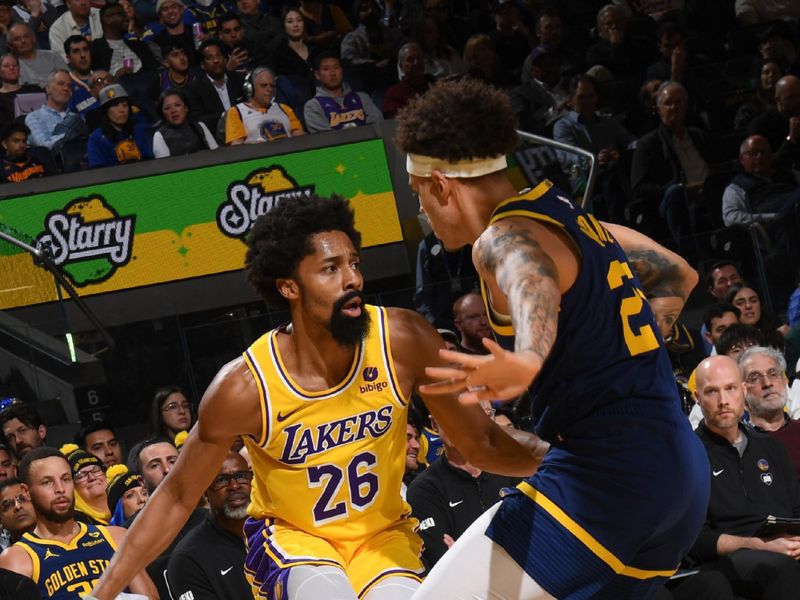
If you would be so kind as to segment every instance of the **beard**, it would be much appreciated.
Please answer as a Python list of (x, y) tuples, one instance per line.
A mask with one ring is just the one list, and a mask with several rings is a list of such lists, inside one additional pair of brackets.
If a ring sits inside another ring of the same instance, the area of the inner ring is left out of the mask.
[[(352, 291), (345, 294), (334, 303), (329, 329), (335, 341), (341, 345), (347, 347), (351, 347), (362, 341), (369, 331), (370, 321), (370, 317), (365, 306), (363, 293), (356, 291)], [(361, 314), (355, 318), (347, 316), (342, 312), (343, 306), (355, 298), (361, 299)]]
[(242, 520), (248, 517), (248, 513), (247, 512), (248, 506), (246, 505), (240, 507), (232, 508), (226, 502), (223, 506), (222, 512), (225, 517), (232, 520)]
[(64, 523), (74, 518), (74, 511), (75, 503), (74, 496), (68, 510), (59, 513), (52, 505), (45, 507), (39, 504), (33, 496), (31, 498), (32, 505), (35, 510), (37, 516), (49, 521), (56, 523)]

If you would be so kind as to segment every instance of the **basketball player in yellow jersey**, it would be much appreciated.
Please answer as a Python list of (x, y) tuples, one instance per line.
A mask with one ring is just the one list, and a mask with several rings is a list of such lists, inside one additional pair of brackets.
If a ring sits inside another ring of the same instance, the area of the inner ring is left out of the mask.
[[(445, 346), (440, 336), (421, 316), (409, 311), (366, 306), (362, 295), (363, 279), (359, 267), (360, 234), (355, 230), (353, 213), (344, 199), (312, 197), (283, 202), (258, 220), (251, 232), (246, 263), (248, 279), (265, 299), (289, 307), (292, 322), (261, 337), (239, 358), (223, 367), (201, 401), (199, 418), (182, 449), (178, 462), (136, 519), (125, 542), (93, 593), (99, 600), (111, 600), (133, 573), (141, 569), (169, 543), (210, 483), (234, 440), (241, 434), (247, 442), (255, 474), (247, 524), (248, 552), (245, 568), (255, 598), (274, 600), (408, 600), (416, 589), (421, 571), (420, 544), (400, 493), (405, 460), (406, 404), (412, 393), (430, 380), (425, 375), (425, 366), (444, 365), (437, 352)], [(486, 431), (484, 450), (504, 456), (509, 469), (520, 475), (531, 474), (536, 466), (531, 447), (523, 446), (487, 417), (478, 404), (460, 407), (455, 398), (443, 398), (431, 409), (449, 431), (463, 426)]]

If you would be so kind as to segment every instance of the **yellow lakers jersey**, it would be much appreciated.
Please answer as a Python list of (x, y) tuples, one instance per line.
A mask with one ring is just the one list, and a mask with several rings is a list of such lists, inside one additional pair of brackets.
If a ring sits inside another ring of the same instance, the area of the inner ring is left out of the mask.
[(343, 381), (333, 388), (315, 392), (303, 391), (286, 370), (277, 343), (278, 329), (261, 336), (243, 355), (257, 385), (261, 401), (262, 437), (259, 441), (245, 436), (255, 475), (248, 513), (255, 518), (271, 517), (283, 520), (302, 530), (333, 540), (357, 540), (384, 529), (410, 513), (409, 507), (402, 499), (400, 493), (405, 461), (407, 402), (398, 384), (392, 361), (386, 310), (365, 304), (371, 318), (370, 331), (356, 350), (352, 366)]
[(68, 543), (40, 538), (30, 533), (25, 533), (16, 545), (27, 552), (33, 562), (32, 580), (36, 583), (43, 598), (62, 600), (75, 600), (89, 594), (108, 565), (117, 547), (116, 543), (106, 527), (77, 522), (79, 530), (73, 539)]

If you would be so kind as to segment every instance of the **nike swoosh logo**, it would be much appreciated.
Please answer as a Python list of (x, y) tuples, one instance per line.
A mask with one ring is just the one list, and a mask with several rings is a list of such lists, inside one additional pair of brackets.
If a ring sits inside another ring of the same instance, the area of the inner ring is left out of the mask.
[(724, 470), (725, 469), (722, 469), (718, 471), (712, 471), (713, 476), (715, 477), (721, 474)]
[(223, 576), (225, 575), (232, 570), (233, 567), (230, 567), (224, 570), (220, 570), (221, 575)]
[(303, 407), (299, 407), (285, 414), (281, 414), (279, 411), (275, 419), (279, 422), (282, 422), (289, 418), (295, 413), (301, 409)]
[(459, 504), (463, 503), (463, 500), (456, 502), (449, 502), (449, 506), (452, 507), (458, 506)]

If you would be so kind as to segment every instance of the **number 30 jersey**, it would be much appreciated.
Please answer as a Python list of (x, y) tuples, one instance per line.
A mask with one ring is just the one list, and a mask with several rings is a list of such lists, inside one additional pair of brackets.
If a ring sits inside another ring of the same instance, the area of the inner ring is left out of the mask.
[(347, 541), (362, 539), (384, 529), (411, 513), (400, 494), (405, 465), (407, 402), (398, 384), (392, 361), (386, 309), (363, 304), (371, 317), (369, 331), (355, 353), (353, 364), (343, 381), (333, 388), (316, 392), (304, 391), (292, 378), (283, 364), (277, 342), (279, 328), (260, 337), (243, 355), (257, 385), (261, 401), (262, 437), (259, 441), (245, 436), (255, 475), (248, 512), (255, 519), (270, 517), (286, 521), (298, 528), (327, 539)]
[[(653, 315), (638, 279), (628, 263), (625, 253), (609, 232), (591, 215), (587, 213), (567, 194), (546, 180), (524, 194), (504, 201), (497, 206), (491, 218), (492, 223), (511, 217), (531, 218), (559, 229), (571, 239), (579, 254), (579, 274), (574, 284), (561, 298), (556, 341), (531, 389), (533, 430), (542, 438), (555, 443), (570, 436), (570, 427), (590, 414), (624, 400), (636, 400), (641, 415), (652, 414), (648, 409), (651, 405), (660, 415), (670, 403), (679, 411), (679, 401), (669, 359), (658, 334)], [(513, 351), (514, 332), (510, 319), (492, 310), (487, 287), (481, 283), (490, 322), (499, 344)]]

